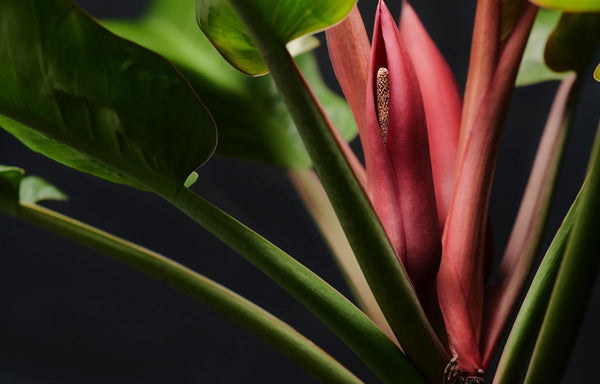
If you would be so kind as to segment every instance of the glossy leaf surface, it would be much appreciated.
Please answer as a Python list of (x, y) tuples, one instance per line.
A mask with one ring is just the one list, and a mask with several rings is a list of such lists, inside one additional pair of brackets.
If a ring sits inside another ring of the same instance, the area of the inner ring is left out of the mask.
[[(306, 0), (300, 1), (278, 0), (252, 0), (251, 4), (256, 14), (266, 22), (265, 28), (270, 28), (276, 39), (283, 43), (287, 43), (299, 37), (322, 30), (342, 20), (352, 8), (357, 0)], [(252, 75), (261, 75), (267, 73), (267, 68), (252, 38), (240, 20), (227, 0), (198, 0), (196, 10), (198, 23), (203, 31), (227, 61), (242, 72)]]
[[(131, 20), (106, 20), (102, 23), (116, 34), (139, 44), (160, 54), (172, 62), (184, 73), (215, 119), (219, 133), (218, 154), (292, 168), (308, 168), (311, 163), (294, 124), (270, 76), (251, 78), (232, 68), (219, 54), (198, 27), (194, 13), (195, 0), (180, 0), (176, 2), (165, 0), (156, 0), (141, 19)], [(346, 102), (328, 88), (322, 80), (313, 54), (308, 52), (297, 56), (297, 62), (331, 119), (345, 139), (352, 139), (356, 134), (356, 126)], [(293, 42), (312, 42), (314, 38), (302, 38)]]
[(600, 10), (600, 0), (529, 0), (533, 3), (539, 6), (547, 8), (558, 9), (566, 11), (575, 12), (598, 11)]
[(36, 1), (32, 0), (3, 0), (0, 4), (0, 109), (0, 125), (32, 149), (76, 169), (116, 182), (169, 195), (181, 188), (188, 175), (210, 157), (216, 144), (216, 130), (211, 116), (187, 82), (168, 62), (145, 49), (112, 35), (70, 2), (63, 0)]

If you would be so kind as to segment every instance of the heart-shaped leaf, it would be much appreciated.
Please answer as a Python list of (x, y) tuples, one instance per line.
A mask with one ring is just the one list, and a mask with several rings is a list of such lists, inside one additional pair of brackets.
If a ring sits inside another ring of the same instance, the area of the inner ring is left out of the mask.
[(56, 187), (39, 177), (35, 176), (24, 176), (24, 170), (17, 167), (0, 165), (0, 210), (9, 213), (13, 213), (19, 203), (32, 204), (46, 200), (54, 200), (63, 201), (68, 199), (67, 196)]
[[(111, 31), (158, 53), (173, 62), (186, 76), (212, 114), (218, 126), (219, 136), (218, 153), (231, 157), (283, 166), (289, 168), (306, 168), (312, 165), (294, 124), (270, 76), (249, 78), (227, 64), (199, 29), (194, 14), (195, 0), (182, 0), (175, 2), (167, 0), (156, 0), (144, 16), (137, 20), (108, 20), (103, 22)], [(356, 136), (356, 125), (346, 102), (327, 87), (321, 78), (313, 53), (305, 53), (297, 56), (297, 62), (315, 93), (343, 137), (348, 140)], [(315, 39), (303, 37), (287, 45), (296, 53), (312, 47)], [(290, 47), (292, 43), (301, 49)]]
[[(260, 17), (264, 22), (263, 27), (269, 30), (280, 42), (287, 43), (299, 37), (322, 30), (342, 20), (351, 10), (357, 0), (304, 0), (300, 1), (280, 0), (252, 0), (252, 6), (255, 10), (255, 17)], [(197, 0), (196, 13), (198, 23), (203, 31), (227, 61), (242, 72), (252, 75), (261, 75), (267, 73), (267, 68), (253, 40), (227, 0)]]
[(574, 12), (579, 12), (600, 11), (600, 0), (529, 0), (533, 3), (542, 7), (567, 11)]
[(72, 3), (65, 0), (3, 0), (0, 4), (0, 72), (0, 125), (32, 149), (71, 167), (116, 182), (169, 195), (182, 188), (188, 174), (209, 158), (216, 144), (216, 130), (212, 118), (188, 83), (167, 61), (147, 50), (115, 36), (96, 23)]

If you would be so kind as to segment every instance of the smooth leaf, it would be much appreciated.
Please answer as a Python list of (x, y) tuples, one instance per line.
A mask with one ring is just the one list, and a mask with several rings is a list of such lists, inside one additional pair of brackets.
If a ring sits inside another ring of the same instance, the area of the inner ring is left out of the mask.
[(9, 213), (14, 213), (20, 203), (33, 204), (46, 200), (53, 200), (64, 201), (68, 199), (66, 195), (56, 187), (45, 180), (37, 176), (24, 176), (24, 172), (21, 168), (9, 166), (4, 166), (0, 165), (0, 210)]
[(563, 13), (561, 18), (556, 28), (551, 35), (546, 46), (545, 53), (545, 60), (549, 68), (558, 72), (573, 70), (581, 72), (585, 70), (600, 43), (600, 13), (583, 13), (579, 14)]
[(577, 12), (600, 11), (600, 0), (529, 0), (533, 3), (537, 5), (542, 7), (562, 10), (564, 11)]
[(541, 326), (559, 268), (576, 215), (579, 195), (570, 208), (546, 253), (527, 292), (504, 348), (494, 379), (492, 384), (511, 384), (519, 381), (527, 365)]
[(594, 78), (598, 81), (600, 82), (600, 65), (599, 63), (594, 72)]
[(181, 188), (189, 173), (209, 158), (216, 144), (216, 130), (211, 116), (186, 81), (167, 61), (147, 50), (117, 37), (107, 31), (67, 0), (3, 0), (0, 4), (0, 112), (0, 125), (32, 149), (71, 167), (116, 182), (171, 195)]
[[(252, 0), (253, 11), (263, 19), (265, 23), (264, 28), (269, 28), (277, 40), (285, 44), (299, 37), (322, 30), (342, 20), (349, 12), (357, 0), (306, 0), (300, 1), (278, 0)], [(227, 0), (198, 0), (196, 11), (198, 23), (203, 31), (227, 61), (242, 72), (252, 75), (261, 75), (267, 73), (267, 67), (261, 56), (255, 43)]]
[(598, 129), (588, 171), (587, 179), (580, 196), (576, 216), (554, 286), (525, 380), (525, 384), (546, 383), (559, 382), (563, 375), (582, 323), (600, 266), (600, 239), (597, 234), (600, 223), (600, 155), (600, 129)]
[(21, 168), (9, 166), (0, 165), (0, 210), (14, 214), (15, 208), (18, 205), (19, 191), (20, 184), (25, 172)]
[(517, 86), (524, 86), (552, 80), (560, 80), (569, 74), (564, 73), (560, 73), (553, 71), (546, 65), (544, 55), (546, 44), (551, 34), (558, 24), (561, 17), (561, 12), (549, 10), (540, 9), (538, 13), (528, 41), (526, 47), (517, 78), (516, 83)]
[[(219, 134), (218, 153), (227, 156), (277, 165), (289, 168), (306, 168), (312, 165), (294, 124), (270, 76), (251, 78), (234, 69), (225, 61), (199, 29), (194, 14), (195, 0), (182, 0), (175, 2), (167, 0), (156, 0), (142, 18), (137, 20), (107, 20), (102, 23), (119, 36), (133, 41), (160, 54), (172, 62), (184, 73), (215, 119)], [(356, 126), (346, 102), (327, 87), (321, 78), (313, 53), (306, 53), (297, 57), (298, 64), (330, 117), (345, 139), (350, 140), (356, 136)], [(305, 38), (295, 40), (288, 45), (308, 44), (295, 52), (302, 51), (314, 44), (314, 38)]]

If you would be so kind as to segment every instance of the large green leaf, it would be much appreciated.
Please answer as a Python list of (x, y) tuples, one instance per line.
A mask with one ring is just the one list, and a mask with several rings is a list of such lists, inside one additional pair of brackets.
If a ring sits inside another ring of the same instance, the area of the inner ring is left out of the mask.
[[(260, 14), (265, 23), (264, 27), (270, 29), (274, 34), (274, 38), (283, 43), (287, 43), (298, 37), (322, 30), (342, 20), (352, 8), (357, 0), (304, 0), (300, 1), (280, 0), (252, 0), (251, 2), (256, 14)], [(262, 58), (255, 43), (227, 0), (198, 0), (196, 15), (200, 27), (227, 61), (240, 70), (251, 75), (261, 75), (267, 73), (267, 67)]]
[(544, 57), (544, 53), (547, 41), (558, 24), (561, 17), (561, 12), (549, 10), (540, 9), (538, 13), (528, 41), (526, 47), (516, 81), (517, 86), (524, 86), (552, 80), (560, 80), (569, 74), (566, 73), (559, 73), (551, 70), (546, 64)]
[(145, 49), (116, 37), (99, 25), (68, 0), (1, 0), (0, 7), (0, 112), (0, 125), (32, 149), (72, 167), (112, 181), (171, 195), (181, 188), (189, 173), (208, 159), (216, 146), (216, 130), (212, 118), (186, 80), (164, 59)]
[(56, 187), (49, 183), (45, 180), (37, 176), (24, 176), (24, 171), (17, 167), (0, 165), (0, 211), (12, 214), (16, 213), (17, 208), (20, 203), (33, 204), (46, 200), (57, 200), (62, 201), (67, 200), (67, 196)]
[[(102, 23), (115, 33), (162, 55), (171, 61), (185, 74), (212, 114), (218, 126), (219, 136), (218, 153), (232, 157), (278, 165), (290, 168), (308, 168), (311, 163), (293, 122), (270, 76), (251, 78), (239, 72), (226, 63), (199, 29), (194, 14), (195, 0), (180, 0), (176, 2), (165, 0), (156, 0), (144, 16), (137, 20), (107, 20)], [(352, 139), (356, 134), (356, 125), (349, 108), (344, 100), (326, 87), (320, 76), (313, 53), (306, 53), (297, 57), (298, 64), (327, 112), (345, 139)], [(306, 42), (305, 37), (294, 42)]]
[(600, 13), (581, 13), (577, 14), (569, 13), (563, 13), (561, 18), (556, 28), (551, 35), (547, 43), (545, 51), (545, 59), (547, 64), (552, 70), (560, 72), (572, 70), (579, 71), (584, 71), (592, 59), (596, 49), (600, 43)]
[(529, 0), (533, 3), (542, 7), (557, 9), (573, 12), (577, 12), (600, 11), (600, 0)]
[(539, 11), (529, 39), (526, 48), (517, 79), (517, 86), (523, 86), (553, 80), (560, 80), (566, 77), (571, 71), (581, 72), (585, 70), (596, 48), (600, 42), (600, 15), (596, 13), (569, 14), (554, 10), (543, 10)]

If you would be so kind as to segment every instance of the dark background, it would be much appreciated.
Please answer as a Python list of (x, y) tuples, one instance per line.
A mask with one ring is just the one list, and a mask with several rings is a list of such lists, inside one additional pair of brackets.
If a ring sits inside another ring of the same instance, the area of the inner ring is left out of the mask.
[[(222, 317), (160, 283), (92, 251), (27, 224), (2, 216), (0, 220), (0, 247), (3, 265), (0, 274), (0, 383), (38, 384), (42, 383), (306, 383), (315, 381), (285, 358)], [(46, 204), (54, 209), (165, 254), (222, 283), (276, 314), (323, 347), (367, 382), (377, 382), (367, 369), (337, 338), (297, 302), (230, 249), (157, 197), (76, 172), (28, 150), (11, 136), (0, 131), (0, 163), (24, 167), (29, 174), (41, 175), (71, 195), (71, 202)], [(323, 243), (281, 168), (244, 163), (216, 156), (199, 171), (198, 192), (274, 242), (331, 283), (343, 293), (350, 295)], [(519, 89), (512, 100), (493, 191), (491, 210), (498, 252), (502, 250), (510, 231), (556, 85), (556, 82)], [(554, 203), (544, 250), (581, 184), (599, 114), (600, 85), (591, 79), (591, 74), (587, 77)], [(415, 8), (454, 70), (461, 88), (465, 82), (475, 1), (428, 1), (416, 1)], [(598, 283), (564, 382), (571, 383), (597, 379), (600, 308), (600, 287)], [(97, 17), (129, 17), (141, 14), (148, 0), (78, 0), (83, 7)], [(332, 87), (337, 87), (329, 66), (326, 48), (317, 50), (326, 78)], [(370, 31), (376, 0), (362, 0), (360, 6)], [(400, 1), (388, 1), (392, 11), (397, 15)]]

